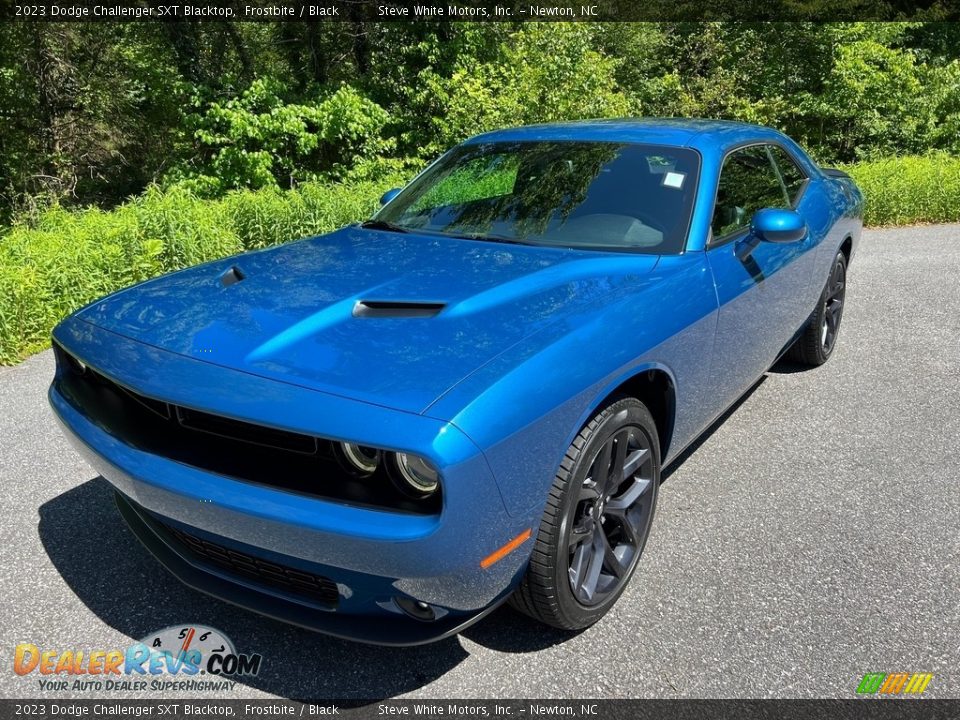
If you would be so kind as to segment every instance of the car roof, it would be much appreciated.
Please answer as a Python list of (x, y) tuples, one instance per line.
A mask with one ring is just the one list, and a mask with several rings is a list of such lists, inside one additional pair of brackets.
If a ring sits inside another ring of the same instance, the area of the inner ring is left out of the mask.
[(668, 118), (626, 118), (573, 121), (524, 126), (493, 131), (470, 138), (467, 143), (511, 141), (547, 141), (551, 140), (627, 142), (680, 146), (721, 148), (754, 140), (773, 140), (783, 138), (781, 133), (773, 128), (726, 120)]

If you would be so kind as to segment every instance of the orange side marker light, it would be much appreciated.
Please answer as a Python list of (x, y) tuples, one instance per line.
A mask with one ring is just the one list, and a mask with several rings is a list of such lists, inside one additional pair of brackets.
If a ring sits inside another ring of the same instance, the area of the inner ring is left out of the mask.
[(486, 569), (496, 563), (521, 545), (532, 536), (531, 529), (528, 528), (503, 546), (486, 557), (480, 563), (481, 568)]

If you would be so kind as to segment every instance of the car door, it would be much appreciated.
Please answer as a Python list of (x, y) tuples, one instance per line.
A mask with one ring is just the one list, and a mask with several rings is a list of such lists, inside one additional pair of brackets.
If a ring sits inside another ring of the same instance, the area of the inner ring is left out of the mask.
[[(783, 149), (769, 144), (754, 144), (732, 150), (724, 160), (719, 179), (707, 255), (717, 293), (719, 311), (713, 358), (713, 378), (720, 378), (727, 394), (723, 399), (724, 406), (747, 389), (775, 360), (812, 308), (805, 308), (808, 285), (814, 257), (815, 240), (809, 230), (803, 239), (790, 243), (761, 242), (749, 232), (753, 213), (763, 208), (792, 208), (802, 213), (801, 200), (807, 181), (805, 174)], [(783, 171), (775, 161), (772, 147), (782, 156)]]

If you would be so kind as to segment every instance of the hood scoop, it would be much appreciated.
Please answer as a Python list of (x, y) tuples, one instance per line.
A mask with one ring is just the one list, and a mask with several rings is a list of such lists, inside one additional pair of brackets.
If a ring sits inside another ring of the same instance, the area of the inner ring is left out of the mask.
[(407, 301), (373, 300), (358, 300), (354, 306), (352, 313), (353, 317), (362, 318), (423, 318), (436, 316), (446, 307), (446, 303)]

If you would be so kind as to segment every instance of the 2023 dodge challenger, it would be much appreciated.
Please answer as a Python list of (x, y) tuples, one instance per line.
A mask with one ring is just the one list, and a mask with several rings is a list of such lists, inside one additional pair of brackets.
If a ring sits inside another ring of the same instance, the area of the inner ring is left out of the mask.
[(113, 294), (65, 319), (52, 334), (58, 369), (48, 396), (69, 437), (116, 490), (118, 509), (139, 539), (183, 582), (238, 605), (322, 632), (386, 645), (423, 643), (455, 633), (507, 599), (533, 617), (561, 628), (584, 628), (610, 610), (636, 569), (653, 520), (662, 466), (672, 461), (785, 353), (810, 366), (825, 362), (834, 349), (842, 315), (846, 272), (862, 228), (862, 195), (846, 175), (817, 167), (794, 141), (771, 129), (727, 122), (632, 119), (525, 127), (480, 135), (449, 151), (400, 191), (391, 191), (372, 220), (324, 235), (183, 270)]

